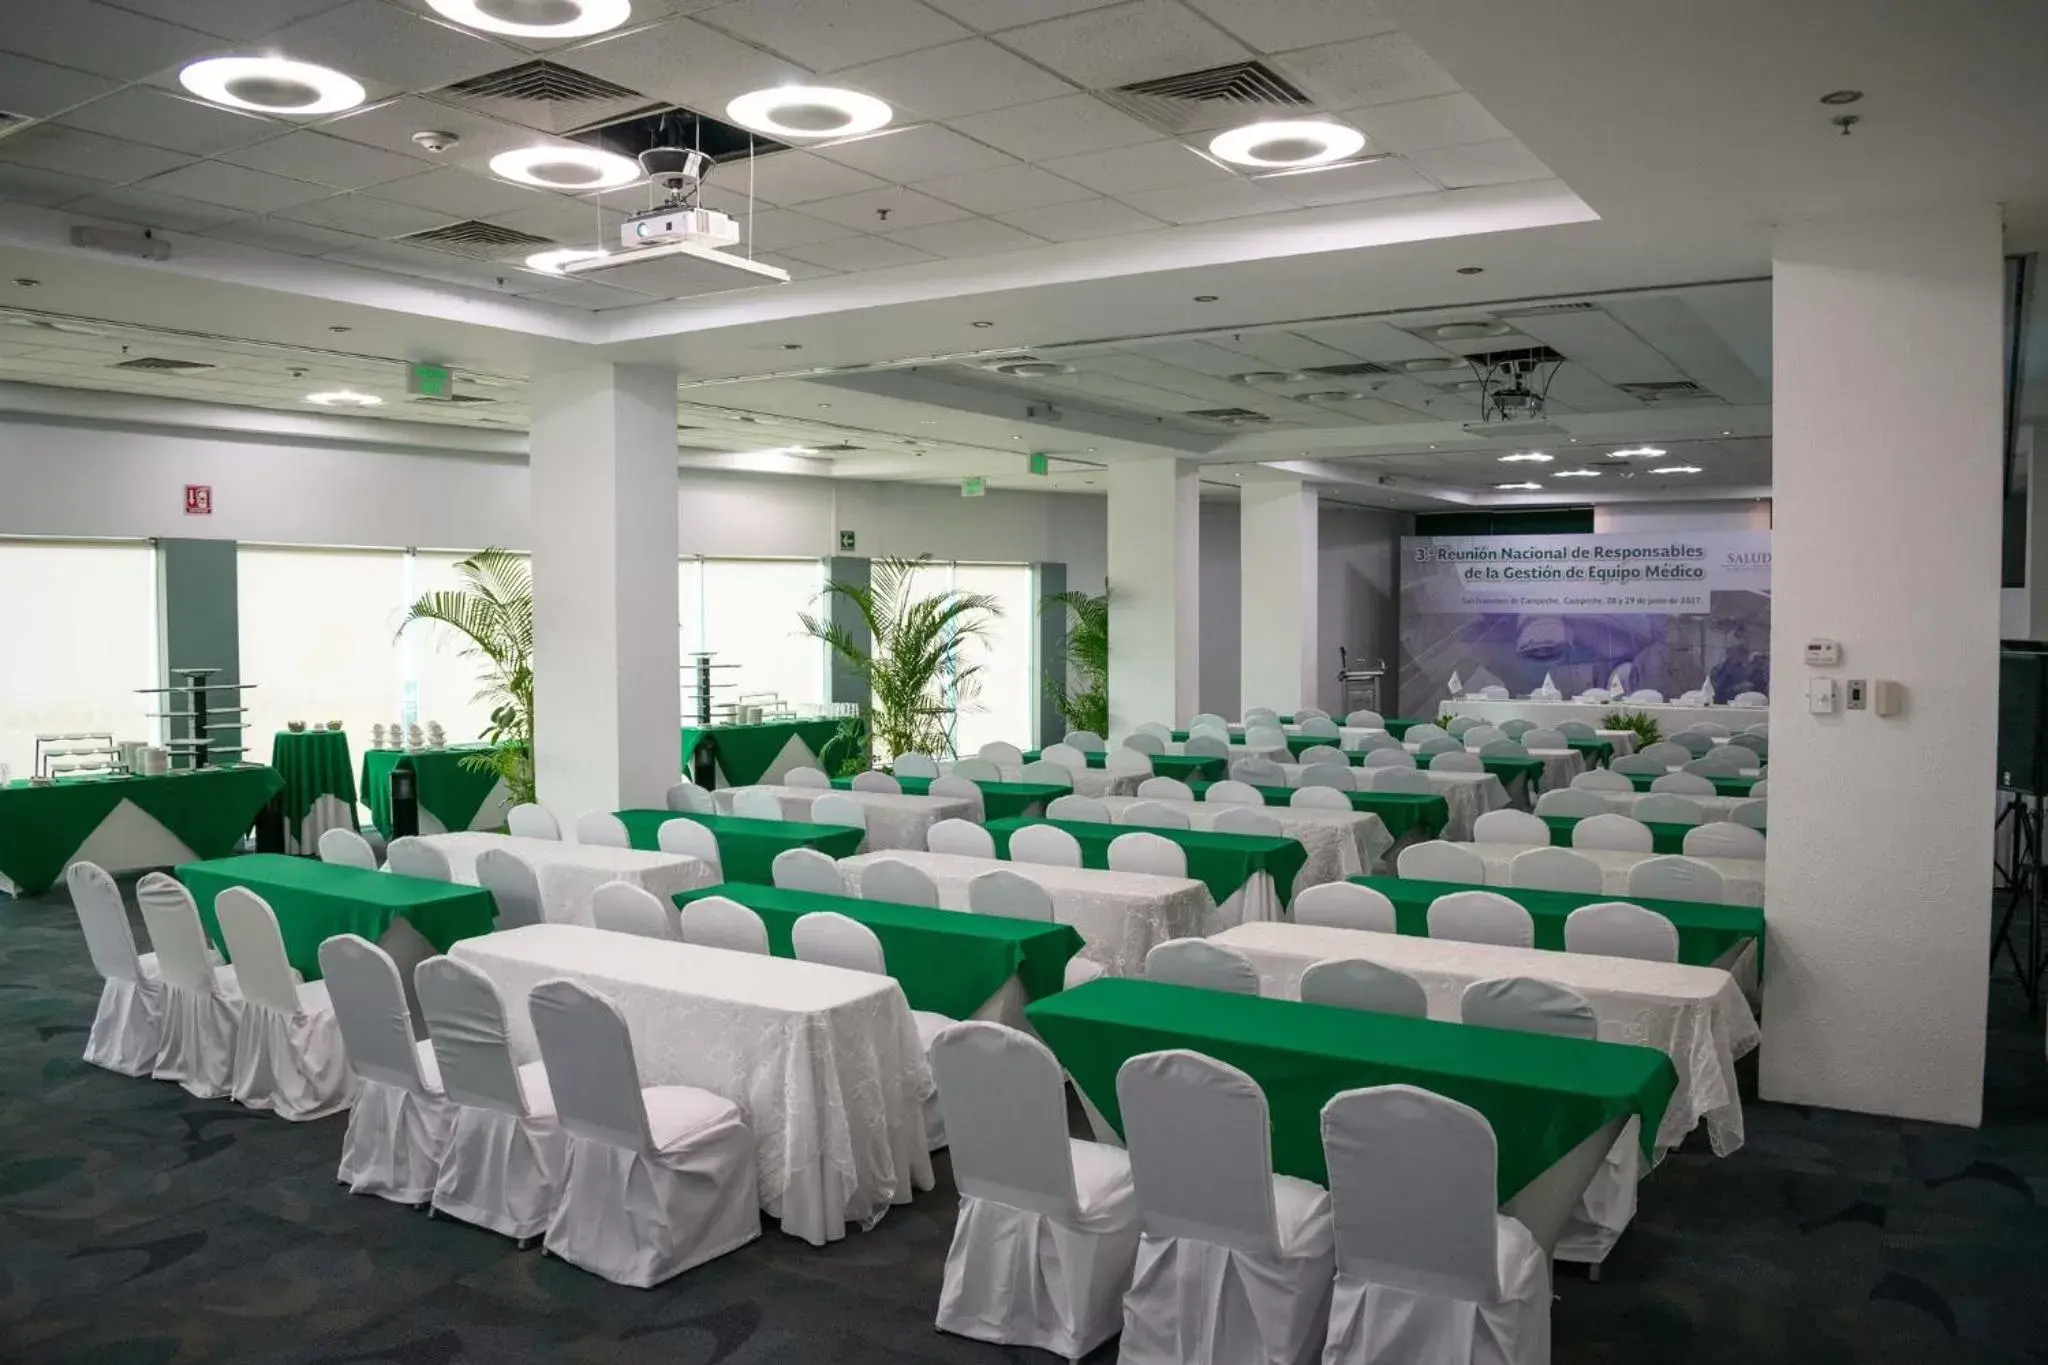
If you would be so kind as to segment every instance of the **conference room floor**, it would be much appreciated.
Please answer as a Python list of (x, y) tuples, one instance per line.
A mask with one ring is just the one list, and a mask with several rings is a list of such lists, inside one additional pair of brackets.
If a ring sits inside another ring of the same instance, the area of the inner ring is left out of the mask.
[[(480, 1230), (345, 1193), (333, 1181), (344, 1118), (301, 1125), (86, 1066), (78, 1059), (99, 986), (62, 890), (37, 900), (0, 903), (0, 1359), (18, 1365), (397, 1362), (401, 1365), (583, 1361), (619, 1365), (878, 1365), (1051, 1360), (940, 1335), (931, 1326), (954, 1216), (953, 1186), (941, 1153), (938, 1189), (889, 1214), (877, 1229), (818, 1250), (768, 1228), (757, 1242), (649, 1292), (621, 1288)], [(1748, 1365), (2039, 1361), (2048, 1323), (2037, 1258), (2048, 1237), (2048, 1095), (2038, 1022), (2029, 1022), (2012, 978), (1994, 982), (1984, 1128), (1974, 1131), (1757, 1102), (1753, 1060), (1742, 1065), (1748, 1136), (1742, 1151), (1716, 1160), (1698, 1135), (1647, 1182), (1639, 1215), (1594, 1284), (1570, 1270), (1559, 1274), (1553, 1320), (1557, 1359), (1577, 1365), (1743, 1361)], [(1115, 1360), (1114, 1342), (1089, 1360)]]

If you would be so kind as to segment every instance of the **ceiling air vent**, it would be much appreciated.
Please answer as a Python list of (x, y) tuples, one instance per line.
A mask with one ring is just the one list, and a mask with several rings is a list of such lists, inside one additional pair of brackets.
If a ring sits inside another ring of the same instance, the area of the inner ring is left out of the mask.
[(1717, 400), (1718, 397), (1694, 381), (1646, 381), (1618, 383), (1616, 387), (1645, 403), (1652, 403), (1676, 400), (1697, 399)]
[(1213, 409), (1187, 411), (1182, 415), (1227, 424), (1267, 423), (1272, 419), (1268, 414), (1240, 407), (1228, 407)]
[(1181, 135), (1267, 119), (1291, 117), (1314, 105), (1312, 98), (1261, 62), (1250, 61), (1138, 82), (1101, 92), (1101, 98), (1143, 122), (1170, 134)]
[(162, 357), (142, 357), (117, 363), (113, 368), (135, 371), (159, 372), (175, 374), (189, 374), (217, 368), (211, 363)]
[(1529, 306), (1517, 308), (1493, 310), (1489, 316), (1502, 321), (1523, 318), (1528, 318), (1598, 311), (1598, 306), (1592, 302), (1574, 301)]
[(1349, 377), (1400, 374), (1399, 369), (1375, 362), (1362, 361), (1326, 366), (1308, 367), (1305, 373), (1330, 377)]
[(466, 220), (402, 237), (398, 241), (482, 260), (502, 260), (522, 257), (555, 245), (552, 240), (477, 220)]
[(457, 105), (543, 131), (565, 133), (618, 119), (644, 109), (657, 102), (635, 91), (569, 67), (542, 59), (464, 80), (436, 92), (436, 97)]

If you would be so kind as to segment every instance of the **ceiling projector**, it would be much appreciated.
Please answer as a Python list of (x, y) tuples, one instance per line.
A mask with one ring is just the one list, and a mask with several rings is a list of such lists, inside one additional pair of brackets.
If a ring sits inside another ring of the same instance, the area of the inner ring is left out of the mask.
[(698, 151), (674, 147), (655, 147), (638, 154), (642, 170), (665, 191), (665, 202), (658, 208), (629, 217), (620, 226), (620, 249), (564, 264), (563, 273), (571, 275), (605, 275), (629, 288), (674, 295), (719, 291), (790, 279), (786, 271), (723, 251), (739, 242), (738, 224), (728, 215), (694, 202), (710, 158)]

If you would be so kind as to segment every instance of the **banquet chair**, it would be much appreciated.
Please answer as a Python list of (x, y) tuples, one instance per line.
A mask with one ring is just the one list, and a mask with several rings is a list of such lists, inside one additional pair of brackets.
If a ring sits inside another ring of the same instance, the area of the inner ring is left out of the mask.
[(765, 923), (752, 908), (724, 896), (708, 895), (691, 901), (682, 911), (680, 922), (680, 939), (685, 944), (767, 956), (772, 952)]
[(1456, 844), (1440, 840), (1431, 840), (1410, 845), (1399, 852), (1396, 861), (1397, 874), (1402, 878), (1458, 882), (1482, 885), (1486, 882), (1485, 864), (1475, 853)]
[(532, 864), (509, 849), (491, 848), (478, 855), (475, 866), (477, 883), (491, 894), (496, 906), (495, 929), (502, 931), (544, 923), (547, 917), (536, 870)]
[(1147, 832), (1135, 832), (1118, 836), (1110, 841), (1107, 851), (1107, 864), (1110, 871), (1181, 878), (1187, 877), (1186, 854), (1181, 845), (1160, 835)]
[(955, 760), (948, 773), (951, 777), (972, 782), (994, 782), (1003, 780), (1001, 766), (986, 758), (971, 757)]
[(317, 842), (318, 858), (323, 863), (375, 871), (378, 865), (374, 848), (357, 831), (341, 828), (334, 828), (322, 832)]
[(1404, 748), (1396, 749), (1374, 749), (1368, 753), (1362, 766), (1373, 769), (1390, 767), (1413, 768), (1417, 766), (1415, 757)]
[[(1321, 787), (1344, 791), (1358, 790), (1358, 776), (1348, 763), (1324, 763), (1303, 764), (1298, 785), (1302, 787)], [(1397, 768), (1384, 768), (1377, 771), (1402, 771)]]
[(1307, 716), (1297, 718), (1299, 722), (1299, 733), (1305, 736), (1335, 740), (1341, 737), (1341, 727), (1329, 717)]
[(842, 872), (834, 859), (817, 849), (802, 847), (784, 850), (776, 855), (771, 864), (771, 880), (776, 888), (832, 895), (848, 895)]
[(1508, 736), (1497, 726), (1481, 724), (1467, 728), (1460, 736), (1468, 749), (1479, 750), (1489, 744), (1509, 740)]
[(1039, 756), (1041, 761), (1055, 763), (1071, 771), (1087, 768), (1085, 752), (1073, 746), (1061, 742), (1043, 747)]
[(1171, 742), (1173, 734), (1172, 728), (1164, 723), (1156, 721), (1149, 721), (1138, 724), (1135, 728), (1136, 733), (1150, 734), (1164, 742)]
[(1265, 813), (1264, 809), (1247, 806), (1230, 807), (1227, 803), (1225, 807), (1208, 826), (1212, 830), (1223, 833), (1273, 837), (1283, 837), (1283, 827), (1277, 819)]
[(1189, 726), (1191, 730), (1207, 724), (1227, 733), (1228, 729), (1228, 721), (1222, 716), (1215, 713), (1197, 713), (1191, 720)]
[(1395, 767), (1382, 767), (1361, 774), (1369, 791), (1404, 793), (1420, 795), (1435, 794), (1436, 788), (1430, 773), (1417, 768)]
[(621, 880), (614, 880), (598, 886), (591, 894), (591, 909), (595, 928), (612, 932), (671, 941), (678, 941), (677, 916), (673, 906), (642, 886)]
[(446, 855), (440, 847), (426, 843), (417, 836), (402, 836), (392, 840), (387, 847), (386, 870), (391, 874), (445, 882), (453, 881), (452, 872)]
[[(799, 916), (790, 930), (796, 959), (876, 976), (889, 976), (884, 946), (871, 928), (845, 915), (830, 911), (815, 911)], [(958, 1021), (945, 1015), (913, 1008), (909, 1010), (921, 1048), (928, 1054), (932, 1043), (941, 1031)], [(947, 1146), (942, 1114), (935, 1094), (925, 1104), (926, 1133), (930, 1150), (937, 1151)]]
[(1382, 714), (1372, 710), (1361, 709), (1350, 712), (1346, 717), (1344, 723), (1347, 728), (1379, 729), (1384, 726), (1385, 720)]
[(1504, 1029), (1592, 1040), (1598, 1039), (1598, 1021), (1591, 1006), (1581, 995), (1561, 985), (1529, 977), (1508, 977), (1475, 981), (1466, 986), (1459, 1001), (1462, 1022)]
[(1551, 1276), (1548, 1257), (1524, 1224), (1495, 1208), (1498, 1167), (1496, 1136), (1483, 1114), (1455, 1100), (1410, 1085), (1397, 1084), (1340, 1092), (1323, 1107), (1321, 1129), (1335, 1230), (1336, 1271), (1322, 1360), (1327, 1365), (1428, 1361), (1435, 1365), (1549, 1365)]
[(1348, 766), (1350, 762), (1349, 757), (1339, 746), (1324, 744), (1311, 746), (1302, 751), (1299, 757), (1299, 762), (1305, 765), (1329, 764), (1340, 766)]
[(1189, 757), (1230, 758), (1230, 745), (1226, 737), (1205, 733), (1194, 733), (1182, 745), (1182, 754)]
[(1637, 689), (1626, 694), (1623, 700), (1633, 705), (1652, 705), (1663, 704), (1665, 699), (1662, 693), (1654, 689)]
[(568, 1136), (567, 1166), (561, 1196), (543, 1238), (547, 1252), (614, 1282), (644, 1289), (745, 1244), (761, 1235), (755, 1137), (734, 1102), (693, 1086), (641, 1086), (631, 1036), (613, 1002), (568, 979), (553, 979), (534, 986), (527, 1006), (560, 1126)]
[(1591, 903), (1574, 909), (1567, 915), (1563, 932), (1566, 951), (1578, 953), (1662, 962), (1678, 961), (1679, 943), (1676, 927), (1667, 917), (1625, 901)]
[(1109, 753), (1104, 766), (1106, 771), (1112, 774), (1134, 774), (1149, 776), (1154, 772), (1151, 756), (1128, 748), (1120, 747)]
[(631, 848), (630, 834), (617, 815), (606, 812), (591, 812), (579, 817), (576, 827), (576, 842), (581, 845), (620, 848)]
[(1297, 708), (1294, 718), (1298, 723), (1313, 718), (1329, 719), (1329, 712), (1319, 707), (1311, 705), (1302, 705)]
[(1010, 918), (1049, 922), (1054, 920), (1054, 907), (1049, 893), (1036, 882), (1012, 870), (1001, 868), (978, 874), (968, 884), (968, 909), (973, 913)]
[(1191, 828), (1188, 815), (1174, 806), (1159, 801), (1139, 800), (1124, 808), (1118, 815), (1116, 823), (1124, 825), (1183, 830)]
[(1111, 823), (1110, 813), (1105, 805), (1097, 799), (1071, 795), (1056, 798), (1047, 805), (1046, 818), (1055, 820), (1096, 823)]
[(1263, 786), (1279, 787), (1288, 785), (1285, 771), (1279, 763), (1267, 758), (1252, 757), (1234, 761), (1229, 766), (1228, 774), (1231, 779), (1254, 787)]
[(1769, 741), (1767, 735), (1750, 732), (1744, 732), (1731, 737), (1726, 747), (1746, 749), (1760, 760), (1768, 756)]
[(1190, 738), (1199, 737), (1207, 737), (1221, 740), (1227, 745), (1232, 742), (1233, 736), (1231, 728), (1228, 724), (1220, 720), (1211, 718), (1198, 718), (1190, 723), (1187, 732)]
[(1497, 727), (1506, 738), (1520, 742), (1525, 733), (1538, 728), (1534, 721), (1521, 718), (1515, 718), (1500, 722)]
[(237, 1040), (244, 1003), (235, 967), (215, 965), (209, 953), (195, 903), (185, 886), (163, 873), (149, 873), (137, 883), (137, 900), (165, 993), (162, 1034), (149, 1073), (156, 1079), (174, 1081), (197, 1098), (226, 1098), (232, 1091)]
[(895, 776), (878, 770), (867, 770), (853, 776), (850, 782), (850, 790), (857, 792), (871, 792), (889, 795), (901, 795), (903, 790), (901, 784)]
[(698, 859), (709, 864), (716, 880), (723, 880), (722, 855), (716, 834), (710, 827), (687, 818), (665, 820), (656, 830), (657, 846), (661, 852)]
[(1570, 783), (1571, 789), (1594, 792), (1618, 792), (1633, 793), (1635, 789), (1624, 772), (1602, 768), (1593, 769), (1575, 776)]
[(1768, 778), (1759, 778), (1751, 784), (1748, 795), (1753, 799), (1765, 799), (1768, 795), (1767, 787), (1768, 783)]
[(1178, 938), (1156, 944), (1147, 952), (1144, 962), (1145, 980), (1256, 997), (1260, 992), (1258, 974), (1249, 959), (1240, 951), (1200, 938)]
[(1731, 705), (1747, 708), (1763, 708), (1768, 706), (1769, 699), (1767, 694), (1753, 691), (1746, 691), (1737, 694), (1730, 702)]
[[(1477, 718), (1465, 715), (1453, 716), (1441, 731), (1453, 737), (1462, 737), (1466, 732), (1483, 723)], [(1408, 733), (1413, 734), (1414, 729)], [(1423, 727), (1413, 727), (1418, 729)]]
[(1432, 901), (1427, 910), (1428, 938), (1522, 948), (1533, 948), (1534, 930), (1533, 918), (1527, 910), (1509, 897), (1492, 891), (1472, 890), (1441, 895)]
[(1713, 737), (1698, 729), (1689, 729), (1670, 736), (1670, 742), (1684, 748), (1693, 759), (1700, 758), (1716, 749)]
[(821, 769), (810, 765), (802, 765), (792, 768), (784, 775), (781, 785), (790, 787), (820, 790), (829, 790), (831, 786), (831, 777)]
[(1473, 840), (1477, 842), (1515, 844), (1528, 848), (1548, 847), (1551, 842), (1551, 828), (1539, 817), (1524, 811), (1504, 809), (1485, 812), (1474, 821)]
[(1668, 768), (1681, 766), (1695, 757), (1685, 747), (1669, 741), (1661, 741), (1647, 746), (1639, 750), (1639, 756), (1652, 760)]
[(1524, 747), (1512, 740), (1501, 739), (1490, 741), (1479, 747), (1476, 755), (1483, 760), (1487, 758), (1507, 758), (1516, 759), (1529, 757), (1528, 751)]
[(1726, 740), (1731, 736), (1731, 729), (1727, 726), (1712, 722), (1699, 722), (1686, 728), (1706, 735), (1711, 739)]
[(1615, 758), (1609, 765), (1608, 771), (1619, 775), (1656, 777), (1664, 775), (1669, 771), (1669, 764), (1639, 752)]
[(774, 791), (759, 787), (748, 787), (735, 790), (732, 801), (732, 813), (737, 816), (754, 819), (780, 821), (786, 819), (780, 797)]
[(680, 813), (716, 814), (716, 804), (710, 792), (694, 782), (684, 781), (668, 788), (665, 798), (665, 806), (670, 811)]
[(1074, 770), (1062, 764), (1041, 758), (1022, 765), (1019, 771), (1019, 780), (1023, 782), (1060, 786), (1071, 790), (1074, 782)]
[(1308, 1003), (1418, 1019), (1427, 1018), (1427, 995), (1420, 983), (1403, 972), (1368, 961), (1353, 959), (1331, 959), (1314, 963), (1304, 970), (1299, 983), (1299, 999)]
[(984, 826), (960, 819), (945, 819), (935, 823), (927, 830), (927, 847), (930, 852), (988, 859), (994, 859), (997, 855), (993, 837)]
[(914, 752), (896, 755), (892, 766), (895, 776), (902, 778), (906, 777), (931, 779), (941, 775), (941, 769), (936, 760), (929, 755)]
[(1627, 815), (1610, 811), (1581, 818), (1572, 829), (1571, 843), (1573, 848), (1629, 852), (1652, 853), (1654, 846), (1654, 836), (1647, 826)]
[(1345, 880), (1321, 884), (1298, 891), (1291, 906), (1293, 920), (1296, 924), (1386, 933), (1397, 933), (1396, 912), (1390, 898), (1375, 890)]
[(1265, 804), (1265, 797), (1251, 784), (1233, 778), (1210, 784), (1203, 792), (1201, 800), (1209, 804), (1235, 804), (1261, 806)]
[(978, 820), (984, 818), (985, 798), (975, 780), (960, 774), (956, 772), (933, 780), (927, 788), (928, 796), (972, 802), (974, 809), (974, 818)]
[(1768, 800), (1755, 796), (1755, 788), (1752, 788), (1752, 797), (1731, 807), (1725, 817), (1728, 821), (1761, 831), (1767, 828), (1768, 818)]
[(1628, 892), (1631, 896), (1715, 903), (1726, 902), (1725, 880), (1717, 869), (1696, 859), (1683, 856), (1663, 856), (1646, 859), (1630, 868)]
[(1510, 864), (1509, 883), (1512, 887), (1577, 893), (1599, 893), (1602, 889), (1602, 870), (1591, 859), (1565, 848), (1543, 847), (1528, 849), (1514, 857)]
[(1167, 742), (1156, 735), (1146, 732), (1138, 731), (1126, 736), (1121, 746), (1150, 756), (1159, 755), (1166, 753), (1165, 746)]
[(1704, 809), (1688, 796), (1666, 791), (1654, 791), (1650, 794), (1639, 796), (1631, 805), (1629, 814), (1640, 822), (1697, 825), (1705, 821)]
[(356, 1087), (325, 982), (301, 983), (289, 965), (274, 911), (264, 899), (242, 886), (222, 890), (215, 899), (215, 916), (229, 956), (233, 959), (243, 1005), (235, 1036), (231, 1097), (248, 1108), (271, 1111), (290, 1121), (314, 1120), (342, 1111), (352, 1102)]
[(1613, 812), (1614, 806), (1597, 792), (1575, 786), (1540, 793), (1535, 805), (1535, 815), (1566, 817), (1578, 819)]
[(162, 1045), (168, 992), (155, 954), (139, 954), (121, 894), (113, 878), (100, 865), (80, 860), (67, 867), (64, 878), (94, 967), (104, 982), (82, 1060), (130, 1077), (148, 1076)]
[(1426, 722), (1410, 727), (1405, 733), (1403, 740), (1421, 745), (1437, 740), (1452, 737), (1451, 732), (1430, 722)]
[[(1370, 752), (1382, 749), (1406, 749), (1403, 741), (1396, 739), (1390, 734), (1382, 732), (1366, 735), (1350, 748), (1356, 752)], [(1462, 746), (1447, 736), (1441, 736), (1432, 742), (1462, 752)]]
[[(868, 827), (868, 816), (866, 807), (852, 795), (835, 791), (831, 791), (820, 795), (811, 803), (808, 820), (812, 823), (853, 828), (866, 831)], [(867, 845), (864, 838), (861, 847), (866, 849)]]
[(1142, 798), (1153, 798), (1166, 801), (1189, 802), (1193, 801), (1193, 792), (1186, 782), (1171, 777), (1151, 777), (1140, 783), (1136, 794)]
[(1063, 736), (1063, 743), (1084, 753), (1097, 753), (1104, 752), (1106, 745), (1101, 735), (1088, 730), (1073, 730)]
[(507, 831), (515, 837), (560, 840), (562, 836), (559, 822), (553, 813), (543, 806), (531, 802), (512, 806), (507, 815)]
[[(1348, 792), (1329, 786), (1303, 786), (1292, 791), (1287, 804), (1290, 809), (1319, 809), (1350, 812), (1353, 808)], [(1427, 776), (1398, 769), (1385, 769), (1375, 775), (1375, 782), (1391, 777), (1422, 777), (1425, 781)], [(1264, 804), (1263, 797), (1254, 789), (1252, 795), (1259, 797), (1259, 804)], [(1208, 794), (1211, 800), (1215, 799), (1213, 787)], [(1375, 785), (1374, 790), (1389, 789)]]
[(1759, 756), (1746, 747), (1736, 745), (1731, 742), (1686, 765), (1684, 771), (1708, 777), (1719, 775), (1741, 775), (1744, 771), (1757, 767), (1761, 760)]
[(1082, 864), (1082, 853), (1078, 840), (1071, 833), (1054, 825), (1044, 824), (1026, 826), (1015, 831), (1010, 838), (1009, 852), (1011, 861), (1041, 865), (1080, 868)]
[(1243, 742), (1247, 749), (1257, 751), (1272, 751), (1285, 754), (1290, 751), (1285, 732), (1276, 725), (1247, 726)]
[(1062, 1068), (1044, 1044), (1026, 1033), (994, 1023), (965, 1021), (941, 1031), (929, 1051), (960, 1198), (936, 1319), (937, 1329), (991, 1343), (1036, 1348), (1073, 1361), (1087, 1355), (1122, 1330), (1122, 1295), (1130, 1281), (1140, 1233), (1128, 1154), (1113, 1146), (1068, 1137)]
[(923, 869), (897, 858), (882, 858), (866, 865), (861, 874), (858, 893), (862, 899), (929, 908), (938, 908), (940, 895), (934, 881)]
[(445, 1094), (431, 1043), (414, 1036), (406, 995), (396, 965), (382, 949), (355, 934), (330, 936), (318, 949), (318, 960), (358, 1090), (344, 1138), (336, 1179), (353, 1193), (374, 1195), (397, 1203), (420, 1206), (429, 1202), (457, 1121), (457, 1109)]
[(1559, 751), (1569, 749), (1569, 739), (1561, 730), (1545, 727), (1536, 727), (1523, 732), (1517, 739), (1526, 751)]
[(1681, 851), (1687, 856), (1762, 859), (1766, 856), (1766, 839), (1764, 834), (1746, 824), (1725, 820), (1700, 824), (1686, 833)]
[(557, 1120), (546, 1068), (540, 1061), (514, 1063), (505, 1006), (492, 980), (474, 966), (446, 956), (435, 956), (417, 965), (415, 980), (444, 1094), (457, 1111), (453, 1131), (440, 1165), (431, 1200), (431, 1211), (511, 1237), (523, 1249), (544, 1234), (562, 1196), (568, 1165), (568, 1139)]
[(1001, 741), (992, 741), (981, 746), (977, 752), (977, 756), (1000, 766), (1019, 766), (1024, 760), (1023, 751), (1016, 745)]
[(1318, 1185), (1272, 1171), (1270, 1122), (1265, 1096), (1253, 1078), (1237, 1068), (1191, 1051), (1171, 1050), (1133, 1056), (1118, 1071), (1116, 1087), (1137, 1195), (1142, 1234), (1130, 1289), (1125, 1296), (1119, 1365), (1288, 1365), (1315, 1361), (1324, 1334), (1334, 1268), (1328, 1193)]

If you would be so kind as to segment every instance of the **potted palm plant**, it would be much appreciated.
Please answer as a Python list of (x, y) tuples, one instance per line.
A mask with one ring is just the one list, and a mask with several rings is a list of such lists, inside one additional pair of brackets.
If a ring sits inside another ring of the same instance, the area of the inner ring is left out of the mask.
[(534, 767), (533, 598), (530, 570), (526, 557), (492, 547), (462, 560), (455, 567), (465, 586), (423, 594), (410, 606), (398, 629), (401, 634), (416, 623), (431, 623), (452, 632), (462, 641), (460, 655), (479, 661), (480, 687), (475, 699), (491, 705), (490, 722), (482, 737), (491, 748), (462, 757), (463, 766), (494, 773), (504, 781), (515, 805), (536, 800)]
[(1100, 735), (1108, 734), (1109, 618), (1109, 596), (1107, 584), (1102, 594), (1091, 594), (1076, 589), (1044, 598), (1040, 611), (1066, 613), (1067, 625), (1063, 654), (1048, 671), (1047, 679), (1055, 698), (1055, 704), (1069, 731), (1084, 730)]

